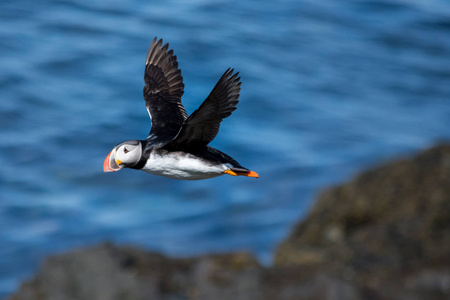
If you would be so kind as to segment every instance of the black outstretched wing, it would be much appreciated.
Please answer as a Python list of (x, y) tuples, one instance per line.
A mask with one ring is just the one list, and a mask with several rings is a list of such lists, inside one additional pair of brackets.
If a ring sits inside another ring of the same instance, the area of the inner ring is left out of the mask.
[(159, 40), (155, 37), (152, 42), (147, 55), (144, 80), (145, 84), (143, 91), (146, 107), (152, 121), (152, 125), (150, 135), (168, 136), (173, 137), (178, 133), (183, 123), (187, 119), (187, 114), (181, 102), (184, 86), (182, 78), (175, 55), (173, 55), (173, 50), (168, 50), (169, 44), (163, 45), (162, 39)]
[(184, 148), (199, 149), (203, 148), (215, 138), (219, 130), (221, 121), (230, 115), (236, 108), (238, 101), (241, 83), (237, 73), (233, 74), (234, 69), (228, 69), (220, 79), (210, 94), (197, 110), (192, 113), (184, 122), (178, 135), (164, 147), (168, 149), (180, 149)]

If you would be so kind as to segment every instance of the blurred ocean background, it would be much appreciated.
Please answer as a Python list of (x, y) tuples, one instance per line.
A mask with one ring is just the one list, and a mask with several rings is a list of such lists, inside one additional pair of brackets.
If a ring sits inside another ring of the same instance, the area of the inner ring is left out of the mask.
[[(445, 0), (331, 0), (225, 1), (221, 0), (163, 1), (85, 1), (0, 1), (0, 298), (7, 296), (35, 271), (47, 255), (106, 241), (131, 244), (177, 257), (215, 252), (252, 251), (264, 264), (270, 264), (273, 250), (288, 233), (294, 223), (307, 213), (315, 195), (327, 186), (347, 180), (365, 168), (423, 149), (440, 141), (450, 140), (450, 2)], [(117, 143), (131, 139), (145, 139), (151, 127), (142, 96), (145, 56), (155, 35), (169, 43), (177, 56), (186, 87), (183, 102), (189, 114), (198, 107), (227, 68), (232, 66), (241, 73), (243, 85), (238, 109), (222, 123), (221, 131), (211, 145), (229, 154), (245, 166), (259, 173), (260, 179), (225, 176), (204, 181), (176, 181), (132, 170), (106, 174), (101, 171), (104, 158)]]

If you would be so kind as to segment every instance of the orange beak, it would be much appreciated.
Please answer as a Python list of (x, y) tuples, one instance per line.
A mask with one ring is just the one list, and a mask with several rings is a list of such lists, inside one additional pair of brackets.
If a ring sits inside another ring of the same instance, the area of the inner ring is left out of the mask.
[(107, 156), (104, 161), (103, 167), (103, 171), (106, 172), (114, 172), (120, 170), (121, 168), (116, 162), (114, 152), (115, 154), (115, 149), (113, 149)]

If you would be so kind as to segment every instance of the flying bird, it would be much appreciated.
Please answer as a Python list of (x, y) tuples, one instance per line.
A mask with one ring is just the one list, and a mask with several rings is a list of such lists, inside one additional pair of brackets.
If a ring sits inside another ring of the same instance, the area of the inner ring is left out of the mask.
[(212, 178), (225, 174), (236, 176), (260, 177), (257, 173), (242, 166), (235, 160), (226, 154), (208, 145), (218, 134), (220, 123), (234, 111), (238, 102), (241, 83), (238, 73), (231, 69), (226, 70), (204, 102), (189, 117), (181, 101), (184, 90), (184, 85), (181, 71), (178, 67), (177, 58), (169, 48), (169, 43), (163, 44), (163, 40), (155, 37), (152, 42), (147, 55), (144, 78), (145, 84), (143, 91), (146, 108), (151, 120), (151, 130), (146, 140), (131, 140), (120, 143), (106, 156), (103, 167), (104, 172), (111, 172), (126, 168), (141, 170), (151, 174), (182, 180), (196, 180)]

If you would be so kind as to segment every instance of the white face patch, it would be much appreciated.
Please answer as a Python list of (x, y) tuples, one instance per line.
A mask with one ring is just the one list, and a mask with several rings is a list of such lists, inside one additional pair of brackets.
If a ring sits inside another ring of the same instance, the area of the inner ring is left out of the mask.
[(141, 157), (142, 153), (142, 148), (141, 143), (137, 144), (129, 144), (126, 142), (118, 146), (115, 153), (115, 159), (118, 165), (120, 165), (124, 164), (125, 166), (128, 165), (132, 166), (138, 163)]

